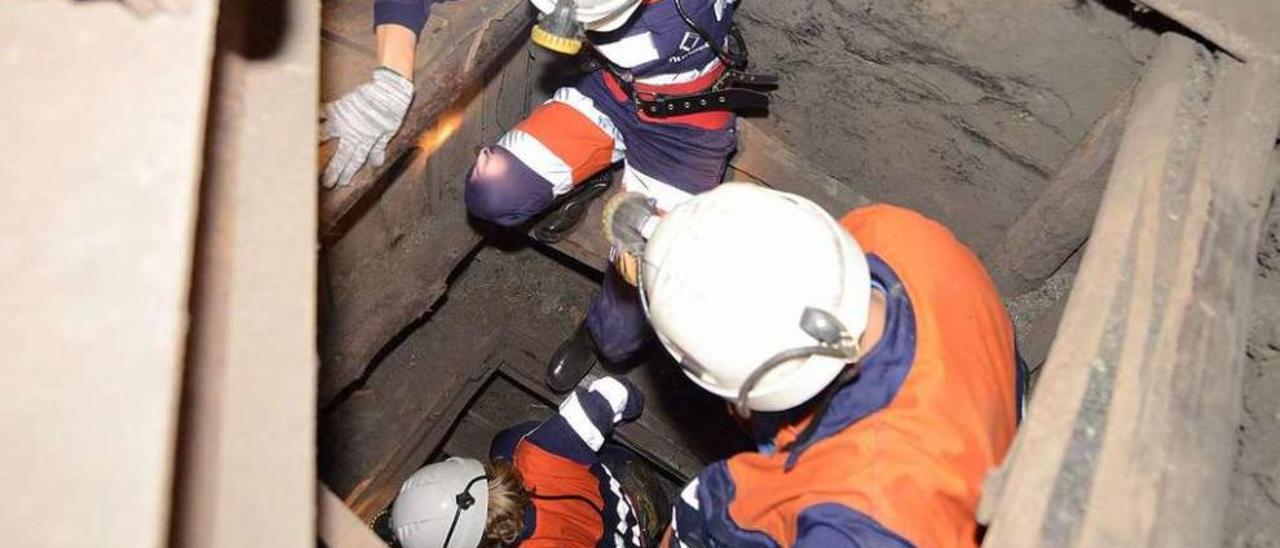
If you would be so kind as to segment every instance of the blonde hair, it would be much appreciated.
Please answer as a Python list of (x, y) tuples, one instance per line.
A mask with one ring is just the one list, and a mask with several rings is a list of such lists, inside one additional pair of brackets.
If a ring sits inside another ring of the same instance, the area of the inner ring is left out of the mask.
[(488, 545), (496, 544), (507, 545), (514, 543), (524, 528), (523, 517), (524, 511), (530, 500), (529, 494), (525, 488), (519, 471), (508, 462), (499, 460), (485, 465), (486, 473), (488, 477), (488, 503), (485, 536)]

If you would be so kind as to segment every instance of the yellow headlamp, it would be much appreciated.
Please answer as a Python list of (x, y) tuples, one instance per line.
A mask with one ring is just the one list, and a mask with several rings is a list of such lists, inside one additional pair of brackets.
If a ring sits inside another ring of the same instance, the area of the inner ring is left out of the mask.
[(576, 18), (576, 5), (574, 0), (558, 0), (555, 7), (550, 14), (543, 14), (533, 28), (531, 34), (532, 41), (536, 44), (556, 52), (568, 55), (575, 55), (582, 49), (583, 28)]

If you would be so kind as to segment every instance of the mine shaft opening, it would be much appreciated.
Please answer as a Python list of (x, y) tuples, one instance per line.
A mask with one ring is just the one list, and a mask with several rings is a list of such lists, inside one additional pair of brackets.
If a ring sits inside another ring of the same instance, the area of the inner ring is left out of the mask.
[[(823, 3), (811, 12), (781, 3), (747, 2), (740, 16), (755, 66), (783, 78), (770, 114), (737, 121), (738, 150), (725, 167), (724, 180), (757, 183), (810, 197), (833, 214), (874, 201), (898, 204), (923, 212), (950, 228), (983, 261), (1003, 294), (1034, 387), (1054, 341), (1138, 87), (1163, 31), (1181, 28), (1158, 15), (1129, 13), (1110, 2), (1074, 2), (1071, 6), (997, 7), (991, 19), (940, 8), (922, 14), (887, 1)], [(530, 21), (505, 10), (521, 2), (503, 1), (482, 13), (439, 4), (419, 50), (433, 52), (430, 39), (442, 44), (420, 67), (477, 70), (480, 78), (449, 77), (438, 97), (427, 92), (422, 123), (387, 169), (322, 198), (319, 461), (321, 479), (365, 521), (387, 509), (402, 481), (422, 465), (453, 456), (486, 457), (493, 437), (510, 426), (551, 416), (564, 396), (549, 389), (544, 380), (548, 359), (584, 318), (611, 257), (598, 223), (605, 197), (594, 200), (583, 224), (554, 245), (535, 242), (521, 229), (503, 229), (467, 216), (464, 183), (480, 149), (494, 143), (552, 95), (584, 74), (580, 63), (537, 47), (524, 38)], [(755, 447), (721, 400), (694, 385), (658, 344), (651, 344), (633, 362), (596, 368), (592, 375), (624, 374), (642, 390), (648, 402), (642, 419), (619, 427), (615, 441), (643, 457), (670, 490), (683, 485), (709, 464)], [(325, 99), (332, 99), (371, 67), (341, 60), (342, 35), (327, 40)], [(993, 34), (1026, 47), (1019, 51), (988, 47)], [(612, 167), (609, 194), (620, 190), (621, 168)], [(1251, 353), (1251, 367), (1274, 358), (1262, 350)], [(1247, 528), (1260, 524), (1245, 507), (1238, 512)]]
[[(563, 86), (570, 84), (583, 73), (577, 62), (520, 40), (499, 53), (490, 74), (442, 112), (386, 172), (379, 196), (356, 206), (357, 214), (344, 220), (324, 253), (329, 276), (322, 288), (322, 301), (339, 311), (362, 305), (385, 315), (388, 298), (428, 303), (421, 311), (393, 302), (404, 325), (390, 325), (373, 336), (386, 341), (352, 345), (332, 333), (351, 330), (335, 314), (323, 320), (333, 345), (327, 344), (331, 377), (321, 379), (319, 455), (322, 479), (366, 520), (386, 508), (403, 478), (420, 466), (452, 456), (486, 457), (493, 437), (511, 425), (548, 418), (565, 395), (550, 391), (543, 378), (550, 353), (581, 321), (601, 281), (608, 250), (600, 233), (599, 214), (603, 199), (594, 201), (588, 220), (561, 243), (545, 244), (464, 215), (460, 189), (478, 148), (494, 140)], [(703, 465), (750, 448), (750, 439), (725, 411), (724, 401), (695, 387), (660, 347), (653, 345), (628, 362), (593, 371), (592, 375), (625, 374), (647, 395), (643, 418), (618, 430), (613, 441), (639, 454), (672, 492), (696, 475)], [(391, 276), (411, 274), (416, 277), (434, 276), (437, 280), (400, 285)], [(621, 168), (613, 166), (610, 192), (617, 192)], [(371, 260), (384, 261), (380, 274), (367, 269)], [(373, 291), (378, 303), (363, 303)]]

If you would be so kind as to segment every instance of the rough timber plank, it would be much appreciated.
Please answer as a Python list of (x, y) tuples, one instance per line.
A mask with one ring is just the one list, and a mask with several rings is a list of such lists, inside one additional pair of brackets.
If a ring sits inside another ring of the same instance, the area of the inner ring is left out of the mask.
[(393, 183), (371, 212), (340, 240), (321, 253), (328, 276), (327, 308), (322, 316), (321, 363), (318, 400), (321, 407), (327, 406), (346, 387), (360, 378), (386, 343), (430, 309), (447, 288), (448, 276), (482, 238), (470, 228), (461, 206), (461, 185), (449, 184), (448, 178), (461, 178), (461, 169), (431, 169), (433, 163), (418, 155), (400, 179)]
[(202, 146), (218, 1), (192, 0), (187, 11), (141, 18), (118, 2), (0, 2), (0, 111), (5, 197), (0, 203), (0, 306), (1, 376), (10, 390), (0, 401), (0, 480), (7, 498), (0, 520), (5, 546), (156, 548), (167, 544), (173, 459)]
[(1151, 7), (1207, 38), (1218, 46), (1247, 61), (1257, 60), (1280, 61), (1280, 3), (1273, 0), (1143, 0), (1142, 4)]
[(416, 155), (404, 157), (405, 169), (386, 188), (383, 195), (340, 238), (322, 253), (327, 270), (329, 306), (324, 317), (322, 341), (323, 368), (318, 398), (322, 406), (327, 405), (342, 389), (360, 377), (383, 346), (411, 322), (423, 315), (446, 290), (448, 277), (463, 258), (481, 242), (481, 236), (470, 224), (463, 201), (465, 177), (479, 147), (497, 140), (501, 133), (521, 120), (529, 111), (528, 84), (529, 56), (521, 49), (481, 93), (443, 115), (435, 128), (423, 135)]
[[(403, 481), (424, 464), (433, 451), (443, 443), (454, 423), (467, 406), (489, 381), (498, 364), (486, 359), (483, 365), (476, 367), (471, 364), (459, 364), (459, 376), (432, 408), (431, 413), (415, 424), (403, 425), (413, 428), (398, 446), (384, 456), (383, 460), (348, 493), (344, 501), (360, 519), (367, 522), (393, 501)], [(389, 422), (375, 426), (388, 427), (400, 427)]]
[(838, 218), (853, 208), (869, 205), (871, 200), (857, 192), (855, 185), (840, 180), (819, 170), (810, 162), (792, 152), (791, 148), (764, 131), (751, 119), (739, 118), (737, 128), (739, 141), (737, 154), (730, 160), (731, 167), (738, 172), (776, 189), (797, 194), (813, 201)]
[(1167, 33), (1140, 84), (1090, 242), (1026, 422), (1020, 433), (1005, 485), (989, 493), (993, 520), (984, 544), (991, 546), (1219, 546), (1240, 410), (1241, 360), (1257, 240), (1269, 190), (1266, 174), (1280, 123), (1280, 73), (1275, 65), (1216, 58), (1189, 38)]
[(1056, 301), (1052, 306), (1045, 310), (1035, 322), (1027, 339), (1019, 341), (1019, 351), (1027, 366), (1030, 373), (1034, 374), (1039, 371), (1047, 359), (1053, 341), (1056, 337), (1069, 298), (1065, 296)]
[(987, 263), (993, 279), (1005, 298), (1015, 297), (1040, 286), (1079, 249), (1089, 235), (1124, 128), (1124, 123), (1132, 104), (1133, 87), (1120, 94), (1109, 110), (1100, 117), (1054, 174), (1038, 198), (1011, 226)]
[[(350, 185), (321, 193), (320, 228), (322, 236), (328, 241), (341, 227), (340, 223), (367, 194), (378, 194), (381, 177), (390, 169), (395, 158), (416, 146), (421, 132), (437, 122), (438, 117), (479, 84), (512, 46), (524, 39), (533, 20), (534, 10), (526, 0), (485, 0), (472, 2), (445, 3), (434, 6), (430, 23), (420, 36), (416, 59), (415, 99), (400, 130), (387, 147), (388, 162), (378, 169), (368, 165), (354, 177)], [(340, 82), (342, 87), (325, 83), (322, 92), (325, 100), (332, 100), (349, 90), (349, 86), (365, 82), (376, 65), (373, 55), (372, 0), (338, 0), (324, 3), (324, 47), (364, 53), (364, 64), (350, 63), (349, 55), (325, 54), (325, 82)]]
[(192, 299), (193, 328), (189, 342), (175, 496), (174, 545), (195, 548), (259, 546), (314, 547), (315, 446), (316, 194), (312, 185), (316, 151), (311, 141), (318, 97), (318, 5), (306, 0), (263, 3), (252, 0), (224, 0), (219, 26), (215, 76)]
[(316, 491), (317, 523), (317, 536), (329, 548), (388, 548), (386, 544), (357, 516), (345, 504), (330, 488), (322, 483), (318, 483)]

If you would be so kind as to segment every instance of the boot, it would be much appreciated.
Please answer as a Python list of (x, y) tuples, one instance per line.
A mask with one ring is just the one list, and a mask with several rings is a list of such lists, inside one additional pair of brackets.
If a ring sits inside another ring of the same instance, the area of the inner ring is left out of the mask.
[(673, 499), (650, 465), (637, 458), (624, 464), (615, 474), (624, 492), (630, 499), (647, 542), (646, 546), (658, 546), (664, 533), (670, 525), (672, 504)]
[(606, 169), (585, 181), (563, 196), (553, 210), (534, 224), (530, 233), (534, 239), (547, 244), (553, 244), (561, 241), (566, 237), (582, 222), (590, 208), (591, 203), (605, 193), (612, 181), (612, 171)]
[(596, 344), (584, 322), (577, 329), (572, 336), (563, 343), (556, 351), (549, 362), (546, 377), (546, 383), (555, 393), (566, 393), (572, 390), (595, 366), (598, 362)]

